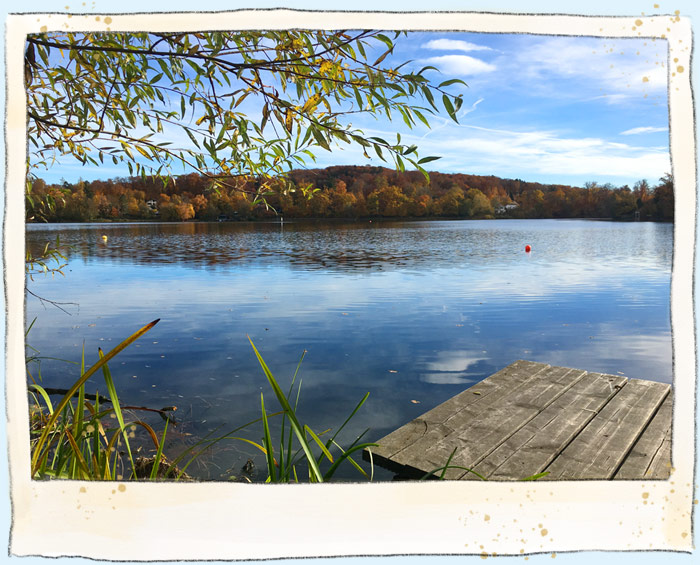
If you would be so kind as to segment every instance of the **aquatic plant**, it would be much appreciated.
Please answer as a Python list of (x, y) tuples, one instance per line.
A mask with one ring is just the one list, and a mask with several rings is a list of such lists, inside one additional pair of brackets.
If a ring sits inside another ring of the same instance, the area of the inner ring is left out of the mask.
[[(458, 465), (451, 465), (451, 462), (457, 451), (455, 447), (444, 465), (436, 468), (424, 474), (419, 480), (428, 480), (432, 479), (445, 480), (445, 475), (448, 469), (458, 469), (474, 475), (479, 479), (486, 482), (489, 479), (470, 468)], [(518, 480), (521, 481), (535, 481), (545, 476), (549, 475), (549, 471), (545, 471)], [(441, 473), (437, 476), (435, 474), (439, 472)]]
[[(342, 424), (328, 440), (322, 441), (321, 436), (329, 432), (316, 433), (307, 425), (300, 423), (297, 412), (301, 388), (301, 380), (297, 386), (293, 406), (291, 400), (297, 375), (304, 357), (303, 354), (299, 362), (286, 395), (250, 338), (251, 345), (276, 398), (282, 409), (282, 420), (280, 436), (278, 442), (273, 442), (268, 422), (269, 416), (265, 407), (264, 398), (261, 393), (261, 408), (264, 437), (262, 444), (256, 446), (266, 454), (268, 482), (299, 482), (297, 467), (301, 464), (307, 468), (309, 482), (324, 482), (330, 480), (340, 466), (347, 463), (353, 466), (365, 477), (371, 480), (371, 476), (350, 456), (368, 447), (377, 446), (373, 443), (359, 443), (368, 430), (358, 436), (350, 445), (343, 448), (336, 440), (341, 432), (367, 400), (370, 393), (366, 393)], [(325, 459), (331, 465), (324, 471), (320, 468)], [(335, 456), (330, 452), (334, 449), (338, 452)], [(276, 443), (279, 447), (275, 453)], [(286, 424), (290, 427), (285, 431)]]
[[(281, 410), (269, 412), (262, 393), (260, 398), (261, 406), (261, 416), (236, 428), (225, 434), (217, 436), (213, 431), (173, 460), (172, 465), (180, 465), (182, 473), (207, 450), (225, 440), (241, 441), (253, 446), (265, 456), (266, 483), (326, 482), (332, 479), (340, 466), (350, 465), (368, 480), (372, 480), (372, 467), (369, 474), (351, 456), (365, 448), (375, 446), (375, 443), (360, 443), (367, 429), (349, 445), (344, 447), (337, 441), (339, 435), (370, 396), (367, 392), (342, 424), (329, 439), (322, 441), (322, 437), (330, 434), (331, 429), (318, 433), (309, 426), (300, 422), (298, 411), (301, 389), (301, 380), (296, 381), (306, 352), (302, 354), (291, 380), (288, 392), (284, 392), (254, 344), (249, 338), (253, 350)], [(256, 424), (262, 424), (261, 438), (258, 442), (236, 434)], [(276, 417), (281, 417), (278, 440), (273, 440), (273, 432), (269, 422)]]
[[(298, 469), (307, 469), (309, 482), (325, 482), (332, 478), (341, 464), (350, 464), (371, 481), (371, 476), (351, 457), (354, 453), (377, 444), (361, 443), (364, 432), (344, 449), (338, 442), (337, 437), (369, 397), (367, 393), (333, 435), (325, 441), (320, 440), (329, 430), (317, 434), (307, 425), (302, 425), (297, 414), (301, 385), (299, 379), (293, 403), (292, 395), (304, 354), (300, 359), (286, 395), (251, 340), (251, 344), (281, 410), (269, 413), (261, 393), (261, 417), (246, 423), (223, 435), (202, 438), (171, 461), (162, 452), (170, 418), (166, 415), (174, 406), (157, 410), (143, 407), (125, 407), (134, 410), (158, 411), (165, 420), (165, 427), (160, 438), (149, 424), (141, 420), (127, 422), (107, 362), (152, 328), (160, 320), (155, 320), (130, 336), (106, 354), (99, 350), (99, 360), (86, 371), (84, 349), (82, 355), (79, 378), (69, 389), (60, 391), (63, 395), (55, 406), (49, 396), (57, 390), (41, 386), (32, 376), (28, 389), (30, 399), (31, 476), (36, 479), (55, 478), (90, 480), (159, 479), (189, 479), (187, 468), (214, 445), (225, 440), (243, 441), (257, 448), (266, 456), (267, 482), (300, 482)], [(129, 441), (138, 427), (142, 427), (155, 445), (156, 455), (149, 458), (135, 458)], [(98, 371), (102, 371), (108, 396), (85, 393), (85, 382)], [(257, 423), (262, 423), (262, 439), (258, 442), (235, 434)], [(281, 416), (280, 439), (273, 443), (269, 420)], [(36, 361), (37, 355), (29, 355), (26, 362)], [(109, 426), (110, 419), (117, 419), (117, 427)]]
[[(99, 350), (99, 360), (85, 371), (85, 354), (83, 349), (79, 378), (63, 395), (54, 407), (47, 389), (35, 382), (29, 384), (28, 391), (33, 401), (30, 408), (31, 478), (64, 478), (88, 480), (113, 480), (125, 478), (128, 471), (133, 476), (136, 468), (128, 436), (139, 426), (146, 430), (160, 453), (163, 441), (158, 439), (152, 427), (143, 421), (125, 422), (112, 377), (107, 362), (156, 325), (159, 320), (155, 320), (134, 333), (106, 354)], [(85, 391), (85, 382), (101, 368), (109, 396), (87, 395)], [(118, 421), (119, 427), (113, 430), (105, 422), (113, 417)], [(123, 446), (126, 450), (129, 468), (122, 459), (119, 448)], [(104, 408), (103, 404), (108, 402), (111, 406)]]

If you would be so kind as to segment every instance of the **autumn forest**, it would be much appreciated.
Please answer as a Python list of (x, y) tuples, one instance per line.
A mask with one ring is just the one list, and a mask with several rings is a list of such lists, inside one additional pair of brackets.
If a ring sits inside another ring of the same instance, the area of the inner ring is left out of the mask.
[(255, 202), (252, 196), (260, 187), (252, 180), (233, 178), (214, 190), (211, 179), (195, 173), (165, 180), (148, 177), (134, 177), (49, 185), (39, 178), (33, 181), (27, 204), (27, 221), (71, 222), (136, 220), (171, 221), (259, 220), (278, 218), (348, 218), (371, 217), (402, 218), (598, 218), (672, 221), (674, 213), (673, 180), (668, 174), (653, 185), (642, 179), (633, 186), (617, 187), (590, 182), (584, 187), (544, 184), (487, 176), (430, 172), (428, 179), (419, 171), (403, 172), (372, 166), (335, 166), (324, 169), (294, 170), (285, 179), (271, 179), (265, 202)]

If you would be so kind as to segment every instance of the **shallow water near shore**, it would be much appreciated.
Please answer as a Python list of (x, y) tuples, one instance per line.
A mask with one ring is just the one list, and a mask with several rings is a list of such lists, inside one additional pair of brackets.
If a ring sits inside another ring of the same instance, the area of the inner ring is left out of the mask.
[[(523, 359), (664, 382), (672, 382), (670, 291), (673, 224), (571, 220), (533, 220), (374, 222), (356, 222), (67, 224), (27, 226), (27, 246), (35, 250), (58, 236), (70, 249), (64, 277), (34, 277), (27, 287), (42, 298), (62, 302), (67, 313), (27, 296), (27, 326), (36, 318), (27, 340), (45, 356), (78, 361), (84, 344), (88, 363), (96, 361), (98, 346), (105, 352), (152, 319), (162, 319), (156, 327), (109, 364), (123, 404), (156, 407), (177, 405), (180, 423), (169, 435), (173, 450), (209, 433), (223, 433), (260, 415), (260, 392), (272, 406), (271, 392), (246, 336), (252, 339), (285, 390), (304, 349), (308, 352), (301, 369), (300, 419), (317, 431), (339, 426), (366, 392), (371, 396), (350, 424), (346, 439), (371, 428), (364, 439), (375, 440), (514, 361)], [(264, 456), (244, 443), (222, 442), (188, 472), (202, 479), (229, 479), (250, 457), (262, 468)], [(77, 366), (45, 359), (41, 366), (45, 386), (66, 387), (77, 378)], [(103, 381), (94, 376), (90, 392), (105, 390)], [(362, 480), (350, 467), (339, 479)], [(390, 480), (392, 475), (375, 468), (375, 479)], [(259, 424), (249, 431), (249, 438), (260, 441)]]

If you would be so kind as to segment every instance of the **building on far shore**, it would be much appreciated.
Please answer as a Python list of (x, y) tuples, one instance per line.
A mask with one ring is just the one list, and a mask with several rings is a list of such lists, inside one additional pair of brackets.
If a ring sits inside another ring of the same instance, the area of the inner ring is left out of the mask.
[(503, 214), (507, 212), (515, 209), (519, 207), (517, 203), (511, 203), (505, 205), (496, 207), (495, 209), (495, 213), (498, 214)]

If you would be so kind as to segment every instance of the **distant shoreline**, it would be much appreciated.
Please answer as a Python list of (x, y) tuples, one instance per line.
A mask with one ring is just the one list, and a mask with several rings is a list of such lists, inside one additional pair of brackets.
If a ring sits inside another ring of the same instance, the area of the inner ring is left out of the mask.
[[(638, 222), (651, 223), (673, 223), (673, 220), (646, 219), (635, 220), (630, 218), (592, 217), (568, 218), (524, 218), (502, 217), (476, 218), (450, 217), (384, 217), (380, 216), (356, 218), (351, 217), (339, 218), (320, 217), (288, 218), (283, 217), (283, 224), (302, 223), (368, 223), (411, 222), (454, 221), (498, 221), (502, 220), (515, 221), (549, 220), (564, 221), (596, 221), (630, 223)], [(104, 219), (85, 221), (53, 222), (26, 221), (26, 225), (60, 225), (83, 224), (103, 224), (107, 225), (130, 224), (165, 224), (169, 225), (182, 224), (275, 224), (279, 226), (282, 222), (278, 219), (266, 219), (226, 220), (222, 221), (212, 220), (191, 220), (177, 221), (155, 220), (125, 219), (116, 219), (112, 220)]]

